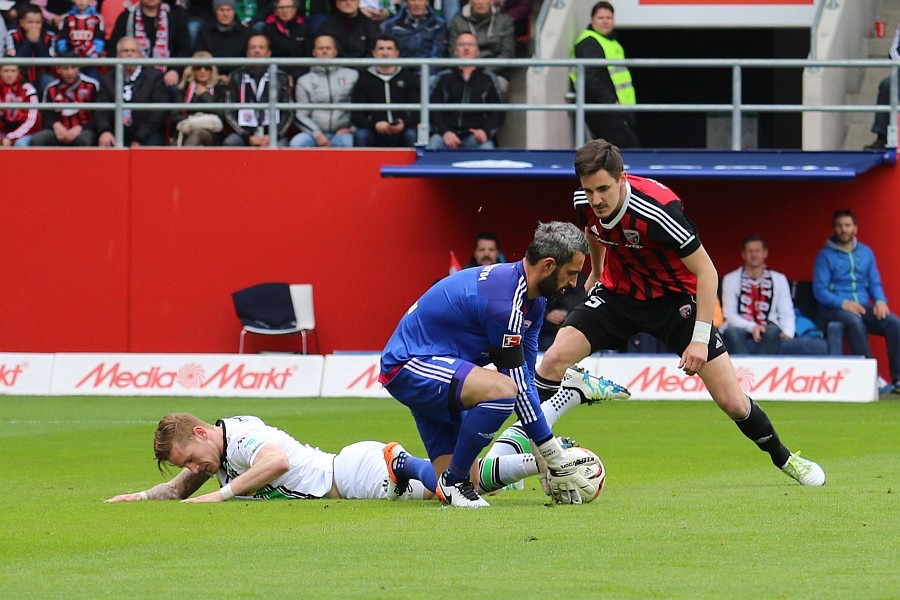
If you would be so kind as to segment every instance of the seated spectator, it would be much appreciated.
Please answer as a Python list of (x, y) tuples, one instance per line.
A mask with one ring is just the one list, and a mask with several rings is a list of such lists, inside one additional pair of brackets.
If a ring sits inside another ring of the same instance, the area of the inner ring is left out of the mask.
[[(205, 51), (217, 58), (237, 58), (245, 56), (247, 41), (251, 33), (250, 29), (238, 21), (235, 6), (235, 0), (213, 0), (214, 14), (214, 21), (203, 28), (199, 34), (198, 49)], [(227, 66), (220, 66), (217, 71), (227, 80), (227, 76), (235, 67)]]
[(445, 20), (434, 11), (430, 4), (429, 0), (408, 0), (398, 14), (382, 23), (380, 27), (382, 32), (391, 34), (396, 38), (401, 58), (446, 58), (448, 28)]
[[(875, 115), (871, 131), (876, 134), (876, 140), (871, 144), (866, 146), (865, 149), (870, 150), (881, 150), (885, 149), (887, 142), (887, 131), (890, 117), (890, 113), (886, 112), (878, 112)], [(890, 76), (880, 80), (876, 101), (878, 105), (886, 106), (890, 105)], [(900, 25), (898, 25), (889, 52), (889, 57), (896, 61), (900, 61)]]
[[(429, 145), (430, 149), (445, 149), (470, 148), (491, 149), (495, 147), (493, 140), (503, 123), (504, 115), (502, 111), (433, 111), (431, 121), (432, 135)], [(434, 103), (462, 104), (465, 98), (470, 104), (498, 104), (502, 102), (499, 83), (495, 75), (474, 63), (440, 70), (435, 76), (430, 101)], [(463, 32), (456, 38), (455, 53), (456, 58), (476, 59), (480, 56), (475, 35)]]
[[(270, 40), (272, 51), (272, 56), (278, 58), (305, 58), (310, 56), (311, 32), (303, 17), (298, 14), (299, 0), (276, 0), (274, 7), (274, 13), (266, 18), (265, 25), (263, 32)], [(294, 82), (308, 69), (304, 67), (294, 67), (289, 70)]]
[[(353, 145), (363, 147), (413, 147), (417, 139), (418, 111), (400, 111), (388, 108), (380, 111), (352, 111), (351, 120), (355, 128)], [(360, 72), (359, 78), (352, 91), (351, 99), (354, 104), (418, 103), (420, 99), (418, 75), (409, 69), (393, 65), (371, 66)], [(383, 59), (394, 59), (400, 57), (396, 39), (390, 34), (382, 33), (376, 41), (372, 57)]]
[(159, 0), (140, 0), (140, 2), (120, 14), (115, 23), (108, 45), (117, 48), (119, 40), (127, 36), (137, 40), (141, 57), (162, 59), (160, 67), (164, 69), (164, 82), (166, 86), (173, 87), (177, 85), (180, 79), (181, 68), (165, 68), (165, 58), (186, 57), (191, 56), (190, 39), (187, 24), (187, 15), (183, 8), (163, 3)]
[[(45, 23), (41, 8), (33, 4), (27, 4), (18, 9), (18, 27), (7, 34), (6, 43), (6, 55), (18, 58), (47, 58), (55, 55), (56, 34)], [(23, 74), (24, 81), (33, 85), (39, 95), (43, 93), (44, 88), (54, 79), (47, 67), (30, 66)]]
[(770, 355), (785, 354), (807, 354), (822, 355), (827, 354), (827, 343), (820, 337), (796, 337), (796, 326), (795, 313), (788, 279), (781, 273), (768, 269), (766, 262), (768, 255), (767, 243), (761, 235), (750, 235), (742, 241), (743, 266), (725, 275), (722, 281), (722, 304), (725, 320), (720, 330), (729, 353)]
[(833, 217), (833, 234), (816, 257), (814, 268), (813, 291), (820, 306), (821, 317), (824, 322), (834, 321), (843, 322), (851, 354), (873, 358), (867, 334), (883, 336), (886, 340), (891, 380), (880, 387), (882, 393), (900, 393), (900, 319), (890, 311), (873, 251), (857, 239), (858, 230), (856, 216), (849, 210), (837, 210)]
[[(271, 56), (270, 41), (264, 34), (252, 34), (248, 40), (246, 55), (250, 58), (260, 59), (259, 63), (234, 70), (230, 76), (227, 91), (227, 101), (236, 104), (247, 103), (268, 102), (271, 86), (267, 57)], [(269, 129), (270, 111), (266, 109), (239, 108), (225, 113), (227, 123), (233, 131), (227, 135), (223, 143), (226, 146), (268, 147), (270, 143)], [(287, 144), (287, 134), (293, 124), (293, 115), (291, 111), (276, 110), (275, 115), (278, 128), (278, 145), (283, 146)], [(287, 74), (279, 69), (276, 74), (276, 82), (277, 98), (284, 101), (291, 101), (290, 79)]]
[(465, 268), (495, 264), (499, 262), (505, 262), (499, 249), (499, 242), (496, 234), (489, 231), (479, 232), (475, 238), (472, 257)]
[[(295, 148), (328, 147), (353, 147), (353, 131), (349, 111), (338, 109), (300, 109), (295, 113), (301, 131), (291, 139), (290, 146)], [(347, 67), (317, 65), (299, 79), (296, 85), (296, 102), (301, 103), (341, 103), (350, 101), (353, 88), (359, 76), (358, 70)], [(338, 52), (334, 38), (326, 34), (318, 34), (314, 42), (313, 57), (323, 60), (337, 58)]]
[[(106, 40), (105, 24), (103, 18), (91, 5), (91, 0), (73, 0), (73, 7), (62, 16), (59, 37), (57, 41), (57, 51), (61, 56), (71, 52), (76, 58), (98, 58), (104, 55)], [(92, 67), (84, 70), (83, 74), (95, 80), (99, 77), (99, 71)]]
[[(511, 59), (515, 57), (515, 39), (513, 23), (509, 16), (499, 11), (493, 4), (493, 0), (471, 0), (449, 23), (449, 42), (452, 47), (461, 33), (470, 33), (476, 37), (481, 58), (502, 59)], [(510, 68), (489, 68), (501, 78), (501, 87), (504, 98), (507, 90)]]
[[(157, 69), (133, 65), (123, 66), (124, 76), (122, 95), (126, 108), (122, 113), (124, 129), (123, 145), (128, 147), (151, 146), (162, 146), (165, 142), (165, 128), (167, 113), (162, 110), (140, 110), (134, 111), (127, 109), (127, 103), (166, 103), (169, 99), (163, 73)], [(114, 135), (114, 111), (98, 111), (95, 115), (95, 121), (98, 134), (98, 146), (106, 148), (114, 147), (117, 141)], [(119, 39), (116, 48), (118, 58), (139, 58), (143, 55), (137, 38), (126, 36)], [(101, 83), (97, 99), (98, 102), (115, 102), (114, 72), (110, 71)]]
[[(0, 147), (27, 147), (34, 133), (40, 130), (41, 119), (38, 109), (0, 109)], [(0, 101), (9, 102), (38, 103), (37, 91), (31, 83), (25, 81), (17, 65), (0, 64)]]
[[(223, 126), (222, 114), (215, 110), (205, 110), (200, 112), (184, 110), (176, 110), (171, 116), (172, 133), (176, 146), (220, 146), (223, 138), (222, 132)], [(191, 104), (226, 103), (226, 85), (220, 81), (217, 67), (210, 63), (185, 67), (176, 95), (176, 102)], [(211, 59), (212, 55), (205, 51), (194, 52), (193, 57)]]
[(336, 0), (337, 12), (323, 22), (319, 30), (320, 34), (330, 35), (336, 42), (340, 56), (347, 58), (367, 58), (371, 56), (375, 41), (380, 31), (377, 23), (360, 12), (359, 7), (359, 0)]
[[(65, 146), (90, 147), (96, 143), (96, 134), (93, 111), (57, 108), (42, 111), (43, 129), (32, 136), (31, 146)], [(58, 78), (48, 86), (43, 95), (43, 102), (64, 103), (89, 103), (97, 101), (100, 83), (95, 79), (82, 74), (78, 66), (73, 64), (64, 64), (57, 67)], [(70, 50), (67, 56), (75, 56)]]

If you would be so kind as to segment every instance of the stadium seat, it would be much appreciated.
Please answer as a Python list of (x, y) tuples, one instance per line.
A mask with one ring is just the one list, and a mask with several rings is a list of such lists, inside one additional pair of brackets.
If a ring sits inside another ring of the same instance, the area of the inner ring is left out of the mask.
[(315, 329), (315, 319), (313, 299), (313, 288), (310, 284), (262, 283), (232, 293), (232, 297), (237, 315), (242, 324), (239, 345), (239, 353), (244, 353), (246, 334), (273, 336), (300, 335), (302, 354), (308, 354), (308, 335), (313, 334), (318, 350), (318, 338)]
[(836, 321), (832, 322), (824, 322), (819, 314), (819, 305), (813, 293), (812, 281), (791, 281), (791, 294), (795, 308), (799, 310), (801, 314), (815, 323), (819, 329), (827, 343), (829, 355), (842, 355), (844, 347), (844, 327), (842, 323)]

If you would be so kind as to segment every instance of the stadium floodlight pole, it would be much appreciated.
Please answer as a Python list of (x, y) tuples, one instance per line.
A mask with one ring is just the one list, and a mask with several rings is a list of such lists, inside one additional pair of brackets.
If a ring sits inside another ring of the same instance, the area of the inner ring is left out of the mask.
[(429, 108), (430, 95), (429, 91), (430, 67), (429, 63), (423, 63), (421, 67), (420, 76), (420, 102), (421, 102), (419, 123), (417, 129), (417, 140), (416, 144), (419, 146), (428, 146), (429, 138), (430, 106)]
[(576, 148), (580, 148), (586, 143), (585, 118), (585, 90), (586, 86), (585, 77), (585, 66), (579, 62), (576, 66), (576, 79), (575, 84), (576, 90), (575, 125), (575, 134)]
[(124, 66), (121, 62), (114, 65), (115, 73), (115, 99), (116, 105), (114, 111), (114, 134), (117, 148), (124, 148), (124, 124), (123, 120), (124, 106)]
[(269, 139), (268, 148), (278, 148), (278, 130), (279, 124), (276, 117), (277, 113), (275, 108), (278, 101), (278, 82), (277, 75), (278, 67), (273, 61), (268, 65), (269, 83), (269, 93), (267, 110), (269, 117), (268, 131)]
[(731, 149), (734, 151), (740, 151), (742, 146), (742, 124), (741, 120), (742, 116), (741, 106), (742, 100), (742, 73), (740, 65), (733, 65), (732, 68), (733, 89), (732, 94), (732, 125), (731, 129), (732, 137)]

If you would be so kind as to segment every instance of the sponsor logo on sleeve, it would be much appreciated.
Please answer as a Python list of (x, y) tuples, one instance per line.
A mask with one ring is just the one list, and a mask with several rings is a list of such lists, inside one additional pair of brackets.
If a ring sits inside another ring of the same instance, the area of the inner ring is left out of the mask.
[(518, 334), (504, 334), (502, 342), (502, 347), (505, 348), (517, 347), (521, 345), (522, 341), (522, 336)]

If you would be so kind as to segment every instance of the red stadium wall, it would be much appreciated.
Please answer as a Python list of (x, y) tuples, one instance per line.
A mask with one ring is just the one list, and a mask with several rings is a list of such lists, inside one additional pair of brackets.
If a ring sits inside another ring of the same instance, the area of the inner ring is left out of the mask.
[[(496, 230), (508, 260), (520, 259), (537, 220), (569, 219), (573, 182), (521, 180), (381, 179), (378, 168), (385, 163), (410, 163), (414, 158), (409, 151), (263, 151), (149, 149), (129, 151), (24, 150), (0, 152), (0, 170), (4, 175), (0, 244), (6, 293), (0, 299), (0, 350), (34, 352), (235, 352), (239, 329), (230, 298), (231, 291), (263, 281), (313, 282), (321, 352), (381, 348), (405, 308), (433, 281), (447, 273), (450, 249), (465, 263), (476, 231)], [(754, 231), (768, 237), (771, 266), (796, 279), (811, 279), (813, 258), (829, 234), (832, 210), (849, 206), (860, 218), (860, 238), (875, 249), (891, 303), (900, 311), (900, 259), (894, 242), (900, 216), (892, 207), (900, 194), (900, 170), (880, 167), (853, 183), (807, 183), (668, 181), (681, 196), (721, 274), (739, 266), (739, 239)], [(883, 342), (874, 343), (877, 352), (883, 359)]]

